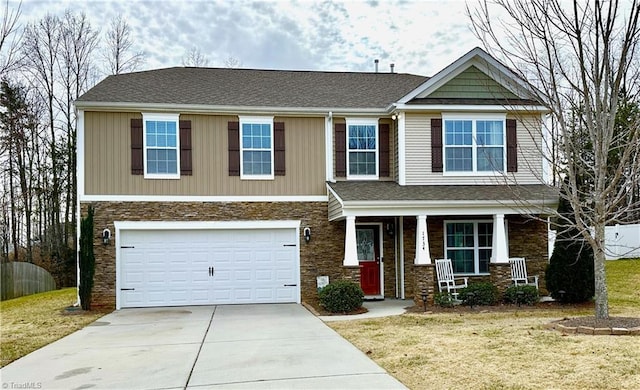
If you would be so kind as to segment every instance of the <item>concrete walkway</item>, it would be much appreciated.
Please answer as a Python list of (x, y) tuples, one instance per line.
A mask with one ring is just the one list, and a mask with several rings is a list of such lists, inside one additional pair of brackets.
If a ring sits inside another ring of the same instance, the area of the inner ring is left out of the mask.
[(363, 319), (368, 318), (375, 318), (391, 316), (404, 314), (406, 312), (406, 308), (414, 305), (413, 300), (389, 299), (378, 301), (366, 301), (362, 304), (369, 311), (365, 313), (354, 315), (343, 315), (321, 316), (319, 318), (326, 322)]
[(2, 388), (83, 389), (202, 389), (208, 388), (241, 389), (322, 389), (329, 388), (352, 389), (405, 389), (403, 385), (300, 305), (284, 304), (280, 305), (247, 305), (138, 309), (126, 309), (109, 314), (87, 327), (28, 355), (0, 369)]

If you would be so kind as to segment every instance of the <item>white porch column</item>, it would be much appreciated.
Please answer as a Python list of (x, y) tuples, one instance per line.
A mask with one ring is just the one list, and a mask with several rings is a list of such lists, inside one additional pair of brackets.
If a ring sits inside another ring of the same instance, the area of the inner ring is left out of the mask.
[(417, 215), (416, 242), (416, 252), (415, 257), (414, 264), (431, 264), (429, 249), (428, 234), (427, 230), (426, 215)]
[(508, 263), (508, 250), (506, 236), (504, 217), (504, 214), (495, 214), (493, 222), (493, 233), (492, 252), (491, 263)]
[(359, 262), (357, 256), (356, 226), (355, 225), (355, 216), (348, 216), (346, 219), (345, 247), (345, 254), (343, 262), (343, 266), (359, 266)]

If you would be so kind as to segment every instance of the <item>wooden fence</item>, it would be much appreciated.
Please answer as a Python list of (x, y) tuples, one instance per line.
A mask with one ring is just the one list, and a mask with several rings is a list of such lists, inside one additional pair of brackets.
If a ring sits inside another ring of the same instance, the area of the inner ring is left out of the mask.
[(33, 294), (49, 291), (56, 289), (55, 281), (49, 272), (38, 266), (30, 263), (22, 262), (10, 262), (0, 264), (0, 284), (1, 300), (5, 300)]

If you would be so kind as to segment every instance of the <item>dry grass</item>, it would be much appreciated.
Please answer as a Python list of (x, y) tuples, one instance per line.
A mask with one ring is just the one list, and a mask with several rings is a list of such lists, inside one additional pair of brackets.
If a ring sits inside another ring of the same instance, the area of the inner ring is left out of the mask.
[[(329, 323), (337, 331), (411, 389), (444, 389), (467, 388), (491, 389), (640, 389), (640, 338), (635, 336), (607, 336), (563, 335), (558, 332), (544, 329), (543, 325), (555, 319), (593, 314), (593, 309), (541, 310), (527, 311), (524, 307), (516, 312), (468, 312), (429, 314), (417, 313), (385, 318)], [(612, 315), (640, 317), (640, 299), (637, 294), (640, 260), (607, 262)]]
[(67, 314), (64, 309), (76, 302), (76, 288), (70, 288), (17, 298), (6, 301), (0, 302), (0, 334), (2, 342), (0, 344), (0, 368), (29, 353), (82, 328), (105, 314), (100, 312), (79, 312), (75, 314)]

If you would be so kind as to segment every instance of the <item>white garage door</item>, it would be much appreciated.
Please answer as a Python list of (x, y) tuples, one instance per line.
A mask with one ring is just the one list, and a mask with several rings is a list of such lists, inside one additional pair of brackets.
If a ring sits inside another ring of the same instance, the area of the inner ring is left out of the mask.
[(180, 306), (185, 305), (262, 303), (276, 303), (297, 302), (299, 294), (298, 248), (295, 229), (259, 229), (255, 230), (123, 230), (120, 234), (120, 262), (119, 281), (120, 307)]

